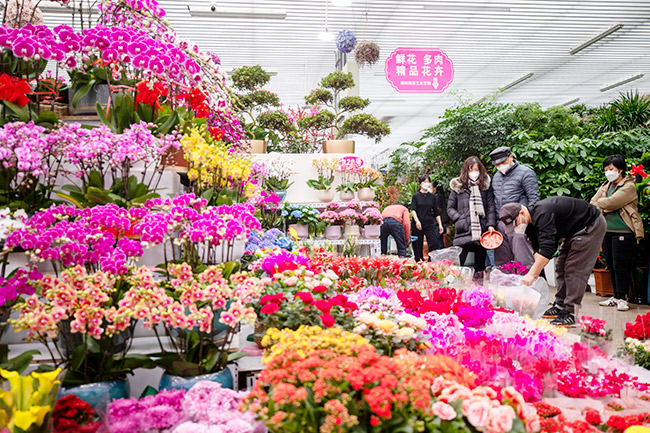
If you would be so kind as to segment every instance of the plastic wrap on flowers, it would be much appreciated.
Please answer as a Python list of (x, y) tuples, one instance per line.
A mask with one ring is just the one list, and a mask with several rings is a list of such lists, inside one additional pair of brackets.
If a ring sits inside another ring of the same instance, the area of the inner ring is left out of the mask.
[(460, 256), (462, 251), (462, 247), (453, 246), (455, 247), (451, 247), (432, 251), (429, 253), (430, 261), (433, 262), (447, 261), (453, 264), (460, 265)]
[(528, 315), (535, 319), (540, 318), (548, 304), (550, 295), (548, 285), (543, 278), (538, 278), (531, 287), (521, 284), (522, 275), (507, 274), (495, 269), (490, 275), (490, 284), (497, 298), (497, 303), (517, 311), (523, 315)]
[(357, 44), (357, 39), (355, 35), (351, 31), (346, 29), (347, 30), (341, 30), (338, 34), (336, 40), (337, 49), (343, 53), (349, 53), (353, 51)]

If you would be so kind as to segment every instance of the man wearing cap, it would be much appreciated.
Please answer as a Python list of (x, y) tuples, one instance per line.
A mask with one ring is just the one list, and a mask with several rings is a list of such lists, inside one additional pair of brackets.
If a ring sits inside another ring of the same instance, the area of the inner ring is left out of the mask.
[(515, 203), (505, 204), (500, 211), (499, 218), (506, 226), (506, 234), (518, 227), (517, 231), (524, 231), (531, 241), (535, 251), (533, 264), (529, 271), (522, 279), (523, 284), (530, 285), (537, 279), (556, 251), (558, 242), (562, 241), (555, 265), (557, 289), (554, 305), (544, 313), (544, 317), (555, 319), (550, 323), (559, 326), (575, 326), (575, 308), (580, 306), (591, 273), (600, 249), (607, 227), (606, 221), (596, 207), (584, 201), (570, 197), (551, 197), (538, 202), (530, 207)]
[(497, 214), (503, 206), (509, 203), (519, 203), (526, 206), (531, 206), (538, 202), (540, 197), (538, 183), (536, 175), (534, 171), (528, 167), (520, 164), (516, 162), (510, 148), (506, 146), (502, 146), (493, 150), (490, 154), (493, 163), (496, 167), (497, 171), (492, 178), (491, 185), (494, 191)]

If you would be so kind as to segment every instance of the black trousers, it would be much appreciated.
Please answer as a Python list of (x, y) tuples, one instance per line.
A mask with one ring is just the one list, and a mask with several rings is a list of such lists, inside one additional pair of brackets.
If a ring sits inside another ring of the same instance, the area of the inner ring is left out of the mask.
[(418, 230), (415, 224), (412, 224), (412, 234), (418, 238), (412, 242), (414, 254), (414, 258), (416, 262), (424, 260), (423, 253), (424, 236), (426, 236), (429, 251), (440, 249), (440, 246), (438, 241), (439, 237), (439, 229), (438, 225), (434, 223), (435, 224), (423, 225), (422, 230)]
[(380, 228), (381, 255), (385, 255), (388, 251), (388, 237), (392, 236), (396, 243), (399, 257), (403, 258), (407, 256), (406, 246), (406, 242), (404, 228), (401, 223), (393, 218), (385, 218)]
[(606, 232), (602, 245), (604, 255), (607, 267), (610, 271), (611, 279), (614, 290), (614, 297), (618, 299), (626, 299), (630, 289), (631, 283), (631, 272), (634, 266), (633, 260), (636, 248), (636, 239), (634, 233), (622, 233)]
[(475, 243), (470, 243), (462, 246), (462, 251), (460, 255), (460, 264), (464, 266), (469, 252), (474, 252), (474, 270), (477, 272), (483, 272), (486, 268), (486, 257), (487, 253), (485, 248), (479, 244)]

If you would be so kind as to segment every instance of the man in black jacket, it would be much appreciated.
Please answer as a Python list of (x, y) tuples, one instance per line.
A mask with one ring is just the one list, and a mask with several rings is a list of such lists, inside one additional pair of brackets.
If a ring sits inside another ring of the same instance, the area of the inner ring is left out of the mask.
[(550, 197), (539, 202), (529, 208), (518, 203), (505, 204), (502, 208), (498, 217), (506, 224), (506, 232), (513, 230), (517, 226), (526, 225), (525, 231), (535, 248), (534, 263), (528, 273), (522, 280), (523, 284), (530, 285), (537, 279), (556, 251), (558, 242), (562, 242), (556, 261), (556, 272), (557, 290), (554, 305), (545, 312), (544, 317), (553, 318), (552, 324), (560, 326), (575, 326), (575, 308), (580, 306), (587, 285), (587, 281), (595, 263), (606, 231), (606, 221), (597, 208), (582, 200), (569, 197)]

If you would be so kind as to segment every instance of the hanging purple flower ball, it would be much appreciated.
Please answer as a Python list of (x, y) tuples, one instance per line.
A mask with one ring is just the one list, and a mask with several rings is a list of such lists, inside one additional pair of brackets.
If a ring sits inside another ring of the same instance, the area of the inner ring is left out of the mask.
[(357, 40), (354, 34), (349, 30), (343, 30), (338, 33), (336, 40), (337, 49), (343, 53), (348, 53), (352, 52), (356, 46)]

